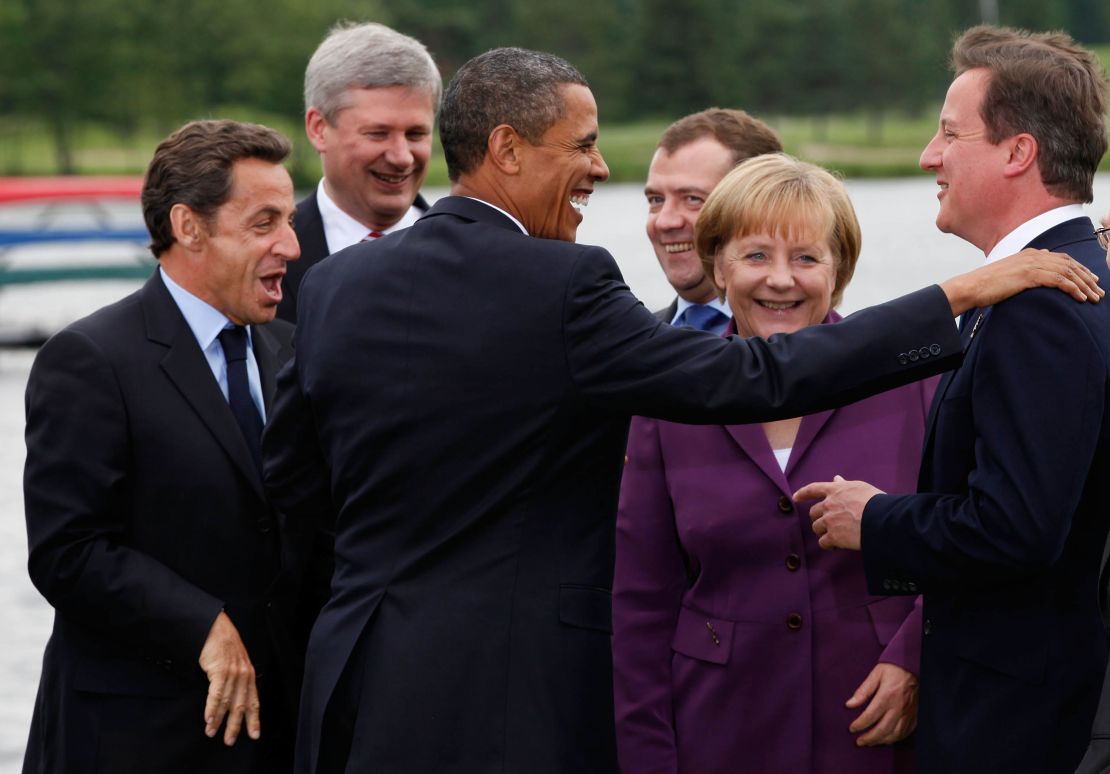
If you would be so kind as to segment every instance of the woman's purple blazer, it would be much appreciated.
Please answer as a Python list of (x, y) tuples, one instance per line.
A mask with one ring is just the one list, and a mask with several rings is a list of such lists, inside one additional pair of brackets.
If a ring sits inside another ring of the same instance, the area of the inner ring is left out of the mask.
[(868, 594), (859, 552), (820, 549), (811, 529), (807, 505), (794, 506), (790, 495), (802, 485), (839, 476), (865, 480), (888, 492), (915, 492), (926, 417), (936, 380), (909, 385), (836, 410), (803, 417), (785, 473), (780, 470), (761, 425), (691, 426), (637, 417), (632, 421), (617, 524), (617, 557), (613, 592), (615, 709), (621, 770), (629, 774), (660, 772), (763, 772), (858, 773), (909, 771), (911, 751), (906, 747), (858, 748), (848, 726), (862, 710), (843, 706), (878, 661), (890, 662), (917, 673), (922, 618), (913, 597), (879, 597)]

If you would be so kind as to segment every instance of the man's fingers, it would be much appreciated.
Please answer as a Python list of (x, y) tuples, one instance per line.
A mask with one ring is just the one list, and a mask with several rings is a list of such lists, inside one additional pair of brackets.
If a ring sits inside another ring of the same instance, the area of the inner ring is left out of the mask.
[(795, 492), (793, 498), (795, 502), (802, 502), (807, 500), (824, 499), (834, 486), (834, 482), (814, 482), (804, 486)]
[(249, 701), (249, 691), (248, 687), (254, 683), (254, 671), (249, 662), (244, 663), (240, 662), (233, 667), (233, 678), (234, 692), (231, 697), (230, 705), (224, 737), (224, 743), (229, 746), (234, 745), (248, 711)]
[(246, 717), (248, 734), (251, 739), (256, 740), (260, 738), (261, 731), (260, 714), (260, 702), (257, 690), (256, 680), (253, 675), (248, 687), (248, 700), (247, 713)]
[(849, 726), (849, 731), (853, 733), (858, 733), (872, 728), (883, 716), (886, 711), (886, 707), (881, 702), (876, 699), (872, 700), (863, 711)]
[(214, 737), (227, 711), (227, 701), (224, 691), (226, 682), (222, 674), (213, 677), (210, 683), (205, 709), (205, 732), (208, 737)]

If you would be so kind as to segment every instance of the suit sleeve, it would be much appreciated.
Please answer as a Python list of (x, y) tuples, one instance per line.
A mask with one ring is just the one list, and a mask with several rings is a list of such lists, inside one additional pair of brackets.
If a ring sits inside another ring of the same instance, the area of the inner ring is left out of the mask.
[(923, 618), (922, 599), (919, 595), (915, 600), (912, 608), (895, 633), (881, 653), (878, 662), (894, 664), (916, 675), (920, 675), (920, 658), (922, 642), (922, 632)]
[(622, 481), (617, 524), (617, 544), (613, 594), (613, 663), (618, 753), (623, 772), (677, 772), (671, 674), (671, 647), (682, 598), (688, 584), (682, 551), (678, 541), (673, 509), (666, 485), (657, 422), (639, 416), (632, 421), (628, 447), (628, 460)]
[(879, 495), (871, 499), (863, 514), (861, 544), (869, 585), (878, 594), (890, 578), (913, 583), (920, 592), (990, 587), (1032, 575), (1054, 564), (1063, 551), (1097, 446), (1103, 420), (1107, 366), (1089, 332), (1063, 297), (1055, 299), (1049, 291), (1034, 290), (997, 306), (979, 335), (970, 396), (974, 438), (974, 463), (967, 479), (966, 494), (923, 493), (906, 496)]
[(29, 571), (32, 581), (58, 613), (152, 659), (195, 664), (211, 626), (224, 604), (157, 560), (127, 545), (128, 522), (157, 523), (158, 513), (128, 514), (128, 493), (135, 484), (129, 475), (131, 453), (127, 412), (115, 372), (97, 345), (82, 333), (69, 330), (57, 334), (40, 351), (31, 370), (26, 395), (26, 435), (27, 455), (24, 473), (24, 497), (30, 554)]
[(792, 417), (840, 406), (957, 366), (963, 356), (947, 297), (937, 285), (849, 316), (836, 325), (813, 325), (793, 334), (761, 339), (724, 338), (662, 324), (629, 293), (612, 258), (600, 247), (583, 251), (568, 281), (564, 305), (565, 354), (572, 383), (586, 401), (608, 410), (695, 424), (753, 423)]

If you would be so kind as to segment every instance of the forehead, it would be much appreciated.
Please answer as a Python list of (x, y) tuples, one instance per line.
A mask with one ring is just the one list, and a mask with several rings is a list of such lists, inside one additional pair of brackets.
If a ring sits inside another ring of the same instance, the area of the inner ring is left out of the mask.
[(679, 147), (671, 153), (662, 148), (657, 149), (652, 159), (648, 174), (648, 188), (677, 187), (694, 187), (704, 189), (712, 189), (726, 175), (733, 165), (732, 152), (713, 137), (706, 136)]
[(247, 216), (261, 210), (269, 209), (284, 213), (293, 211), (293, 185), (289, 174), (282, 165), (255, 158), (246, 158), (234, 162), (231, 171), (231, 190), (228, 200), (219, 210)]
[(598, 131), (597, 106), (592, 92), (586, 87), (579, 84), (564, 84), (559, 89), (563, 98), (564, 112), (563, 116), (545, 132), (581, 138)]
[(435, 111), (432, 94), (425, 90), (418, 90), (403, 86), (390, 86), (374, 88), (351, 88), (345, 92), (339, 109), (336, 114), (336, 124), (369, 122), (385, 124), (432, 124)]
[(949, 87), (941, 114), (942, 121), (952, 121), (966, 123), (981, 120), (979, 111), (989, 80), (989, 72), (981, 67), (966, 71), (958, 76)]

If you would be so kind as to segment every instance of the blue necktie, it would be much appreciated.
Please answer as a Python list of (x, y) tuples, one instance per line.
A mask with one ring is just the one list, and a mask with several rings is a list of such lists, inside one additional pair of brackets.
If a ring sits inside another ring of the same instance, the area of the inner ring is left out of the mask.
[(691, 328), (703, 331), (713, 331), (722, 321), (727, 320), (727, 316), (717, 308), (707, 305), (696, 304), (688, 307), (683, 313), (679, 320), (675, 322), (675, 327)]
[(250, 393), (247, 371), (247, 339), (245, 327), (235, 326), (224, 330), (217, 336), (222, 346), (227, 366), (228, 400), (233, 413), (257, 467), (261, 470), (261, 456), (260, 445), (263, 423), (260, 415)]

